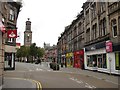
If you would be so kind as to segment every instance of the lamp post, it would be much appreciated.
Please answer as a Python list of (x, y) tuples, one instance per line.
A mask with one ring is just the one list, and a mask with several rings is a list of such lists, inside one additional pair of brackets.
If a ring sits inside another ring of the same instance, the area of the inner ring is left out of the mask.
[(110, 76), (111, 74), (111, 62), (112, 60), (110, 56), (109, 59), (109, 64)]

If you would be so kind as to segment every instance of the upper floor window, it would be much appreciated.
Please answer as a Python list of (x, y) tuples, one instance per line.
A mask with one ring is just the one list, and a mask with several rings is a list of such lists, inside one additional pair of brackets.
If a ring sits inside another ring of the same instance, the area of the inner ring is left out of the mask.
[(78, 27), (78, 34), (80, 34), (81, 30), (81, 24), (82, 26), (81, 22), (79, 22)]
[(105, 3), (107, 2), (100, 2), (100, 10), (99, 10), (101, 14), (104, 10), (105, 12)]
[(102, 34), (103, 36), (106, 35), (106, 27), (107, 23), (106, 25), (106, 19), (104, 17), (103, 22), (103, 33)]
[(101, 20), (99, 26), (99, 36), (105, 36), (106, 34), (106, 27), (107, 23), (106, 25), (106, 19), (105, 18)]
[(95, 25), (97, 24), (93, 25), (92, 30), (92, 34), (91, 38), (94, 39), (96, 39), (97, 35), (97, 25)]
[(116, 19), (113, 19), (111, 22), (112, 27), (113, 37), (116, 37), (117, 35), (117, 24)]
[(90, 40), (90, 29), (91, 28), (87, 29), (86, 34), (86, 42), (89, 42)]
[(89, 22), (89, 8), (86, 12), (86, 24), (90, 23)]
[(77, 29), (78, 28), (74, 27), (74, 37), (78, 36), (77, 35)]
[(91, 8), (90, 7), (91, 11), (91, 17), (93, 20), (96, 16), (96, 4), (93, 4)]
[(118, 19), (118, 29), (119, 27), (118, 31), (120, 32), (120, 16)]
[(10, 18), (8, 19), (13, 21), (15, 19), (14, 14), (14, 12), (11, 8), (10, 10), (9, 17)]

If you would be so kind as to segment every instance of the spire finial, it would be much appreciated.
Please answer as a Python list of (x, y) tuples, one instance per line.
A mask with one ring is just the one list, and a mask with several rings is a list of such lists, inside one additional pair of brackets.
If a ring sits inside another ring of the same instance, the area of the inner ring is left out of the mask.
[(31, 18), (28, 18), (28, 22), (30, 19)]

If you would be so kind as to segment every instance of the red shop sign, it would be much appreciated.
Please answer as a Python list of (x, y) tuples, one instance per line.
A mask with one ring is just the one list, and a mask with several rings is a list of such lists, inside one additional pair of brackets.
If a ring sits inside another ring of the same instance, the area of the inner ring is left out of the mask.
[(106, 41), (106, 52), (112, 52), (112, 42), (110, 41)]
[(17, 30), (8, 30), (7, 33), (7, 37), (10, 38), (17, 38)]

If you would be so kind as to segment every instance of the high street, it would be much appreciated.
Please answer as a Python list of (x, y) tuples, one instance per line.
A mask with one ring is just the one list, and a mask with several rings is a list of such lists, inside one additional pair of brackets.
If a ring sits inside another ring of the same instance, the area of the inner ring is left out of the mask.
[[(95, 72), (86, 70), (82, 70), (74, 68), (66, 68), (64, 67), (59, 69), (61, 70), (57, 71), (53, 71), (53, 70), (49, 68), (49, 63), (47, 62), (42, 62), (42, 64), (34, 64), (28, 63), (16, 62), (16, 70), (12, 71), (5, 71), (5, 80), (7, 79), (20, 78), (28, 80), (28, 79), (34, 81), (38, 81), (41, 86), (41, 87), (38, 88), (87, 88), (91, 89), (98, 88), (118, 88), (118, 76), (110, 75), (102, 73)], [(16, 83), (12, 83), (13, 85), (12, 89), (13, 87), (14, 89), (14, 85), (17, 89), (16, 84), (18, 87), (18, 88), (25, 88), (23, 87), (19, 87), (19, 85)], [(8, 85), (3, 85), (7, 88), (11, 87), (10, 86), (9, 79), (7, 82), (5, 81), (5, 84), (9, 84), (9, 87), (6, 86)], [(19, 82), (23, 83), (26, 81), (21, 81)], [(30, 84), (27, 86), (26, 86), (27, 88)], [(16, 80), (15, 82), (17, 82)]]

